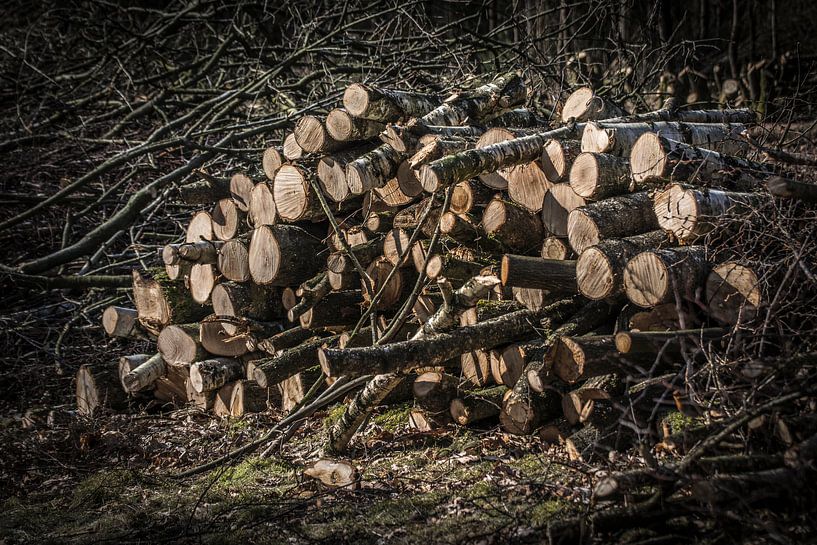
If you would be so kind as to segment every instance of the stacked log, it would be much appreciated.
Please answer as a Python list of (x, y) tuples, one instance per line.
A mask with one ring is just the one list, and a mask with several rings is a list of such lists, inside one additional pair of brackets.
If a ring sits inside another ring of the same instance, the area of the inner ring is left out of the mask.
[[(108, 334), (121, 339), (158, 337), (156, 354), (138, 354), (119, 361), (117, 370), (83, 367), (77, 382), (77, 399), (86, 415), (103, 407), (120, 408), (137, 393), (167, 403), (187, 402), (226, 417), (295, 406), (307, 390), (322, 388), (327, 379), (376, 375), (349, 402), (344, 417), (329, 431), (329, 450), (344, 450), (358, 426), (411, 373), (420, 373), (412, 385), (416, 404), (410, 420), (418, 430), (499, 422), (509, 433), (528, 434), (541, 427), (559, 430), (570, 455), (579, 459), (598, 452), (621, 415), (626, 376), (639, 381), (651, 358), (671, 373), (682, 359), (661, 357), (717, 338), (711, 326), (752, 319), (768, 298), (763, 276), (746, 263), (713, 263), (706, 236), (719, 227), (716, 218), (741, 217), (767, 197), (744, 182), (768, 179), (773, 169), (744, 157), (748, 149), (736, 137), (752, 117), (741, 111), (659, 111), (627, 116), (614, 102), (582, 87), (564, 103), (562, 127), (546, 128), (534, 113), (518, 108), (527, 94), (520, 77), (510, 74), (448, 97), (354, 84), (345, 89), (343, 104), (324, 117), (303, 116), (282, 145), (265, 148), (259, 167), (263, 182), (238, 172), (218, 191), (196, 193), (202, 209), (192, 216), (184, 239), (162, 250), (163, 269), (133, 273), (135, 309), (115, 307), (106, 310), (102, 320)], [(676, 330), (645, 337), (635, 331), (634, 309), (657, 316), (672, 307)], [(694, 327), (678, 316), (684, 302), (709, 311)]]

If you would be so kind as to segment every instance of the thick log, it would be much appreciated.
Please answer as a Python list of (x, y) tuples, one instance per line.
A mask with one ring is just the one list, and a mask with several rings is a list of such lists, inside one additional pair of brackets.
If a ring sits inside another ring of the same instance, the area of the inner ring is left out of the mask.
[(594, 93), (592, 89), (588, 87), (580, 87), (571, 93), (566, 100), (562, 108), (561, 117), (562, 121), (566, 123), (571, 120), (578, 122), (583, 121), (612, 118), (626, 115), (626, 112), (612, 101), (604, 98)]
[(796, 199), (804, 202), (811, 203), (817, 202), (817, 185), (809, 183), (800, 182), (779, 177), (772, 177), (767, 182), (767, 188), (772, 195), (779, 198)]
[(411, 235), (409, 232), (403, 229), (393, 229), (385, 235), (383, 242), (383, 256), (393, 265), (401, 267), (406, 267), (410, 265), (411, 249), (408, 245), (410, 241)]
[(381, 89), (361, 83), (356, 83), (347, 87), (344, 93), (343, 100), (344, 108), (353, 116), (385, 123), (393, 122), (403, 118), (420, 117), (435, 109), (441, 103), (442, 99), (434, 95), (398, 90)]
[(109, 364), (85, 364), (79, 367), (76, 377), (76, 401), (79, 414), (86, 417), (93, 417), (97, 415), (104, 409), (121, 410), (127, 407), (127, 393), (122, 389), (117, 366)]
[(484, 185), (471, 180), (466, 180), (456, 185), (451, 196), (451, 201), (449, 211), (454, 214), (461, 215), (469, 214), (476, 208), (482, 209), (491, 202), (494, 192)]
[(277, 171), (283, 163), (282, 155), (278, 148), (270, 146), (262, 153), (262, 169), (268, 180), (272, 181)]
[(229, 382), (219, 388), (216, 392), (213, 403), (212, 410), (215, 417), (224, 418), (231, 416), (230, 409), (230, 404), (233, 391), (236, 382)]
[(132, 392), (143, 390), (154, 385), (157, 380), (166, 375), (167, 371), (166, 363), (160, 353), (158, 353), (145, 359), (139, 358), (137, 366), (132, 365), (137, 362), (131, 357), (127, 362), (128, 372), (123, 374), (123, 359), (130, 358), (126, 356), (120, 359), (120, 376), (122, 385), (125, 391)]
[(299, 345), (285, 350), (279, 354), (270, 358), (263, 358), (254, 362), (255, 368), (253, 378), (260, 386), (265, 388), (270, 387), (303, 371), (310, 369), (318, 364), (318, 350), (325, 345), (333, 345), (340, 337), (336, 335), (331, 337), (314, 337), (307, 341), (303, 342)]
[(368, 140), (376, 137), (386, 128), (384, 123), (351, 115), (348, 111), (342, 108), (334, 108), (327, 116), (325, 124), (330, 137), (339, 142), (346, 142)]
[(304, 151), (297, 142), (294, 134), (290, 133), (284, 138), (282, 152), (285, 158), (290, 161), (296, 161), (302, 158), (305, 152)]
[(312, 221), (320, 221), (326, 218), (309, 180), (312, 173), (293, 165), (284, 165), (279, 170), (273, 183), (273, 197), (278, 218), (283, 222)]
[(600, 300), (617, 297), (623, 293), (623, 274), (627, 262), (637, 254), (646, 250), (664, 247), (670, 244), (669, 236), (663, 231), (658, 230), (621, 239), (610, 239), (604, 240), (582, 251), (576, 263), (576, 278), (578, 289), (582, 295), (592, 300)]
[(296, 142), (301, 149), (308, 153), (326, 153), (335, 151), (344, 147), (345, 144), (334, 139), (328, 132), (322, 120), (315, 116), (307, 115), (300, 118), (294, 127), (293, 134)]
[(397, 372), (405, 372), (424, 366), (438, 365), (447, 360), (473, 350), (491, 348), (535, 331), (532, 324), (538, 314), (523, 310), (470, 326), (463, 327), (450, 333), (443, 333), (431, 337), (372, 347), (341, 350), (327, 348), (319, 350), (319, 358), (325, 374), (330, 377), (345, 375), (356, 376), (367, 374), (381, 374)]
[[(496, 127), (490, 129), (483, 134), (476, 143), (475, 148), (484, 148), (491, 145), (535, 134), (541, 129), (529, 128), (518, 128)], [(496, 190), (507, 190), (513, 166), (506, 168), (502, 168), (487, 172), (479, 175), (479, 180), (485, 187)], [(529, 165), (535, 162), (539, 157), (530, 161), (526, 161), (516, 166)]]
[(329, 292), (318, 304), (310, 308), (300, 316), (300, 323), (303, 328), (323, 328), (333, 330), (344, 329), (348, 326), (356, 324), (360, 318), (362, 313), (361, 305), (362, 297), (360, 290)]
[[(224, 241), (229, 240), (237, 236), (245, 229), (246, 221), (246, 212), (240, 210), (232, 199), (226, 198), (218, 201), (211, 212), (213, 234), (216, 239)], [(252, 191), (249, 198), (252, 199)]]
[(199, 339), (199, 324), (194, 322), (189, 324), (179, 324), (166, 326), (158, 336), (157, 349), (166, 363), (171, 366), (186, 366), (206, 357), (207, 353)]
[(547, 181), (550, 185), (568, 181), (568, 176), (574, 162), (581, 152), (581, 148), (580, 143), (576, 140), (562, 140), (552, 139), (546, 143), (540, 160), (542, 171)]
[(541, 216), (543, 225), (546, 232), (557, 237), (568, 237), (568, 218), (570, 213), (575, 209), (586, 204), (585, 200), (574, 192), (570, 185), (566, 183), (560, 183), (552, 186), (545, 196)]
[(495, 417), (500, 413), (503, 397), (508, 390), (506, 386), (498, 386), (490, 388), (471, 392), (451, 400), (449, 411), (454, 421), (458, 424), (464, 426), (483, 420)]
[[(351, 246), (350, 249), (362, 267), (366, 267), (377, 258), (384, 254), (384, 237), (379, 237), (362, 244)], [(327, 258), (327, 271), (337, 273), (350, 272), (354, 270), (354, 265), (350, 257), (342, 251), (338, 251), (330, 254)]]
[(458, 258), (449, 253), (444, 254), (437, 254), (429, 257), (424, 271), (430, 280), (435, 281), (444, 276), (457, 289), (471, 278), (479, 274), (488, 264), (484, 262), (467, 261)]
[(387, 309), (397, 304), (401, 299), (401, 295), (404, 288), (412, 284), (411, 279), (416, 276), (411, 269), (397, 269), (389, 280), (388, 277), (395, 267), (386, 257), (382, 257), (375, 260), (367, 267), (366, 272), (371, 280), (371, 292), (366, 283), (362, 283), (363, 297), (366, 302), (370, 302), (373, 296), (386, 286), (378, 302), (378, 308), (383, 309)]
[(502, 259), (500, 276), (503, 285), (517, 287), (542, 289), (552, 292), (573, 293), (577, 292), (576, 279), (576, 261), (570, 260), (550, 260), (537, 257), (531, 257), (509, 254), (505, 254)]
[(741, 193), (710, 189), (702, 190), (685, 187), (679, 184), (674, 184), (654, 197), (654, 212), (660, 227), (671, 232), (682, 242), (693, 242), (716, 228), (719, 223), (742, 215), (764, 199), (763, 194)]
[(196, 263), (191, 268), (187, 279), (190, 295), (194, 301), (203, 305), (210, 302), (210, 296), (217, 282), (215, 268), (213, 265)]
[(104, 310), (101, 321), (103, 328), (108, 336), (122, 338), (137, 338), (144, 337), (145, 334), (140, 325), (138, 319), (138, 311), (135, 309), (113, 306), (109, 306)]
[(616, 364), (609, 361), (610, 356), (616, 356), (614, 336), (610, 335), (602, 336), (580, 337), (561, 337), (556, 341), (546, 357), (554, 375), (566, 383), (571, 384), (599, 375), (617, 372), (619, 368)]
[(133, 296), (140, 323), (150, 332), (157, 335), (167, 325), (171, 323), (183, 323), (190, 322), (203, 318), (208, 312), (208, 308), (191, 300), (182, 280), (171, 281), (162, 270), (143, 271), (144, 273), (133, 270)]
[(353, 195), (361, 195), (366, 192), (384, 186), (388, 181), (396, 176), (399, 166), (406, 157), (388, 144), (383, 144), (346, 165), (346, 179), (349, 190)]
[(653, 201), (646, 192), (618, 196), (581, 206), (571, 211), (568, 216), (567, 225), (568, 239), (573, 250), (578, 254), (603, 240), (630, 236), (653, 231), (659, 228), (659, 221), (654, 210)]
[(320, 252), (323, 246), (321, 241), (302, 228), (289, 225), (260, 226), (253, 231), (249, 247), (249, 271), (254, 282), (263, 285), (288, 286), (297, 285), (314, 276), (321, 268)]
[(274, 194), (273, 193), (273, 182), (262, 181), (255, 185), (250, 195), (250, 199), (248, 209), (248, 215), (249, 221), (255, 228), (264, 225), (273, 225), (278, 223), (278, 217)]
[(620, 123), (590, 122), (585, 125), (581, 141), (582, 152), (602, 153), (620, 157), (628, 157), (638, 137), (646, 133), (654, 133), (671, 140), (727, 154), (736, 154), (745, 152), (748, 148), (748, 143), (740, 135), (747, 127), (742, 124), (660, 122)]
[(601, 153), (584, 152), (579, 155), (572, 164), (569, 175), (569, 182), (571, 187), (577, 195), (587, 200), (594, 201), (626, 193), (633, 189), (629, 164), (628, 160), (623, 158)]
[(325, 195), (334, 202), (341, 202), (347, 199), (351, 196), (346, 178), (347, 165), (358, 158), (374, 149), (373, 145), (365, 145), (342, 151), (329, 155), (322, 156), (317, 162), (316, 169), (316, 176), (321, 187)]
[(252, 191), (255, 185), (253, 181), (247, 176), (241, 173), (237, 173), (232, 176), (229, 183), (230, 191), (230, 196), (240, 211), (247, 213), (248, 209)]
[(231, 417), (241, 417), (248, 414), (264, 412), (269, 408), (271, 402), (270, 395), (272, 390), (261, 387), (253, 381), (249, 380), (239, 380), (234, 383), (231, 395), (229, 407)]
[(212, 240), (214, 237), (212, 219), (211, 215), (205, 211), (199, 211), (194, 214), (189, 223), (186, 230), (185, 239), (186, 243), (192, 243)]
[[(417, 176), (417, 172), (411, 168), (408, 160), (403, 160), (398, 167), (396, 178), (400, 192), (408, 198), (412, 199), (421, 195), (423, 191), (422, 186)], [(378, 188), (374, 190), (381, 198), (385, 200), (384, 195), (385, 186), (382, 188)]]
[(746, 323), (756, 318), (761, 305), (768, 304), (768, 296), (764, 297), (763, 288), (758, 275), (753, 268), (733, 261), (717, 264), (708, 275), (706, 281), (706, 302), (709, 314), (722, 323), (733, 325), (739, 322)]
[(243, 236), (226, 242), (225, 242), (219, 251), (218, 260), (218, 268), (222, 275), (228, 280), (239, 282), (245, 282), (250, 280), (249, 257), (249, 236)]
[(196, 393), (202, 393), (217, 390), (227, 383), (243, 378), (245, 373), (244, 366), (241, 362), (235, 359), (227, 358), (213, 358), (194, 363), (190, 368), (190, 383)]
[(681, 248), (644, 251), (629, 261), (624, 270), (623, 280), (625, 293), (628, 299), (637, 306), (648, 308), (664, 303), (675, 301), (677, 295), (691, 301), (698, 300), (697, 293), (704, 281), (709, 269), (706, 259), (706, 248), (702, 246), (690, 246)]
[[(373, 189), (372, 192), (378, 199), (390, 208), (398, 208), (406, 205), (416, 200), (416, 198), (404, 192), (401, 186), (399, 175), (390, 179), (381, 187)], [(407, 188), (414, 192), (417, 188)], [(397, 168), (399, 172), (400, 167)]]
[(212, 316), (210, 320), (202, 321), (199, 327), (199, 338), (202, 346), (207, 353), (217, 356), (226, 357), (236, 357), (241, 356), (249, 352), (256, 342), (255, 338), (248, 332), (246, 328), (232, 332), (228, 332), (225, 328), (226, 323), (221, 321), (215, 320)]
[(543, 242), (539, 257), (546, 259), (560, 259), (558, 260), (574, 259), (575, 255), (568, 243), (565, 237), (547, 236)]
[[(256, 321), (270, 321), (284, 316), (279, 290), (275, 288), (244, 283), (228, 282), (222, 282), (215, 287), (211, 296), (214, 313), (218, 316), (245, 318)], [(237, 329), (236, 325), (225, 322), (222, 327), (230, 334), (235, 334)]]
[(539, 217), (512, 203), (499, 199), (493, 199), (489, 205), (484, 210), (481, 224), (487, 234), (496, 239), (510, 250), (522, 253), (526, 253), (540, 248), (544, 235), (542, 223)]
[(512, 388), (523, 374), (524, 370), (530, 363), (542, 361), (547, 349), (544, 339), (538, 339), (531, 341), (514, 343), (502, 349), (498, 357), (491, 359), (491, 372), (495, 382)]
[(657, 180), (678, 182), (699, 180), (718, 183), (719, 185), (753, 187), (757, 185), (759, 180), (767, 179), (774, 174), (774, 168), (770, 165), (719, 153), (668, 139), (653, 133), (644, 133), (634, 144), (629, 157), (634, 182), (639, 183)]

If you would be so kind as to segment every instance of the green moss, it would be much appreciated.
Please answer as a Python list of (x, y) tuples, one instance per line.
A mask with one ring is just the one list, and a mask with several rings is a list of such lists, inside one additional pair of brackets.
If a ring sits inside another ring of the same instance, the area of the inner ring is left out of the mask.
[(251, 484), (272, 481), (294, 480), (294, 476), (297, 468), (279, 459), (251, 457), (225, 471), (218, 477), (217, 488), (222, 489), (241, 489)]
[(543, 527), (558, 514), (570, 508), (570, 503), (563, 500), (555, 500), (555, 499), (532, 505), (526, 511), (532, 526), (539, 527)]
[(674, 411), (669, 413), (664, 417), (664, 421), (670, 425), (670, 433), (674, 434), (681, 432), (686, 429), (691, 427), (697, 423), (696, 419), (688, 416), (678, 411)]
[(411, 404), (406, 403), (391, 407), (382, 413), (377, 415), (372, 418), (373, 423), (390, 432), (396, 432), (401, 430), (406, 427), (408, 420), (409, 413), (411, 409)]
[(346, 405), (338, 404), (329, 410), (327, 415), (323, 421), (323, 430), (329, 430), (336, 422), (340, 420), (346, 409)]
[(127, 488), (138, 483), (138, 477), (134, 471), (123, 469), (114, 470), (97, 472), (78, 484), (74, 491), (70, 507), (71, 509), (94, 508), (119, 498), (125, 493)]

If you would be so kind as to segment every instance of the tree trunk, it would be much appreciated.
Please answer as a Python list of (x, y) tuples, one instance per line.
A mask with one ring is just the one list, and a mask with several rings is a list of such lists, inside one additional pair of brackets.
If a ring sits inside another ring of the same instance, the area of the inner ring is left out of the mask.
[(286, 159), (290, 161), (296, 161), (302, 158), (304, 154), (304, 151), (297, 142), (294, 134), (290, 133), (286, 135), (286, 136), (283, 142), (283, 154)]
[(435, 109), (443, 100), (437, 96), (405, 91), (382, 89), (359, 83), (354, 83), (348, 87), (344, 93), (343, 102), (345, 109), (353, 116), (385, 123), (397, 121), (402, 118), (420, 117)]
[(76, 378), (76, 399), (78, 412), (85, 417), (94, 417), (105, 408), (120, 410), (127, 408), (127, 393), (122, 389), (117, 366), (106, 364), (85, 364), (79, 367)]
[(227, 383), (244, 378), (245, 374), (244, 365), (238, 360), (227, 358), (214, 358), (194, 363), (190, 369), (190, 378), (191, 384), (196, 393), (201, 393), (216, 390), (220, 388)]
[(568, 216), (567, 225), (568, 239), (573, 250), (578, 254), (603, 240), (619, 238), (649, 232), (659, 228), (659, 221), (654, 210), (653, 201), (646, 192), (618, 196), (585, 205), (572, 210)]
[(381, 122), (371, 120), (360, 117), (353, 116), (346, 110), (342, 108), (334, 108), (327, 116), (325, 124), (330, 137), (339, 142), (347, 142), (368, 140), (377, 137), (385, 128), (385, 124)]
[[(245, 283), (224, 282), (217, 285), (214, 289), (211, 296), (214, 313), (218, 316), (244, 318), (256, 321), (270, 321), (281, 318), (284, 314), (281, 302), (280, 292), (277, 288)], [(235, 334), (238, 328), (235, 324), (224, 322), (223, 327), (228, 334)]]
[(225, 242), (219, 251), (218, 262), (218, 268), (222, 275), (228, 280), (236, 282), (246, 282), (250, 280), (249, 259), (249, 237), (245, 235), (238, 238)]
[(545, 178), (550, 184), (555, 184), (561, 182), (566, 182), (572, 165), (581, 152), (581, 146), (578, 140), (563, 140), (551, 139), (545, 146), (540, 160)]
[(449, 409), (451, 416), (456, 423), (462, 426), (466, 426), (473, 423), (497, 416), (500, 412), (503, 398), (505, 394), (508, 390), (506, 386), (498, 386), (490, 388), (471, 392), (456, 398), (451, 401)]
[(258, 227), (253, 231), (249, 249), (249, 269), (252, 280), (261, 285), (287, 286), (298, 285), (316, 274), (321, 268), (320, 252), (323, 247), (322, 242), (300, 227), (284, 225)]
[(129, 365), (130, 369), (123, 375), (122, 359), (126, 359), (127, 357), (120, 358), (120, 372), (121, 382), (125, 391), (130, 392), (140, 391), (152, 386), (157, 380), (166, 375), (167, 371), (166, 363), (159, 352), (153, 356), (149, 356), (135, 366), (133, 366), (134, 361), (129, 359)]
[(338, 335), (330, 337), (315, 337), (296, 346), (282, 351), (276, 356), (255, 361), (255, 369), (253, 378), (261, 387), (268, 388), (303, 371), (310, 369), (318, 364), (318, 350), (325, 345), (331, 345), (339, 339)]
[(180, 198), (184, 203), (192, 205), (210, 205), (222, 198), (230, 197), (230, 181), (226, 179), (217, 178), (209, 176), (205, 179), (189, 183), (179, 187), (179, 194)]
[(577, 292), (576, 281), (576, 261), (568, 260), (549, 260), (541, 258), (506, 254), (502, 257), (501, 270), (501, 278), (503, 285), (517, 287), (541, 289), (553, 292), (573, 293)]
[(489, 205), (485, 208), (482, 219), (482, 225), (486, 233), (499, 241), (510, 250), (522, 253), (526, 253), (541, 247), (544, 232), (541, 221), (538, 216), (530, 213), (516, 205), (500, 199), (493, 199)]
[(264, 412), (268, 409), (270, 402), (270, 394), (271, 390), (261, 387), (251, 380), (240, 380), (235, 383), (232, 392), (230, 402), (230, 415), (234, 417), (241, 417), (248, 414)]
[(388, 181), (396, 176), (399, 166), (406, 158), (405, 154), (399, 152), (387, 144), (383, 144), (346, 165), (346, 179), (349, 190), (353, 195), (361, 195), (366, 192), (384, 186)]
[(762, 305), (769, 303), (768, 293), (764, 293), (764, 286), (760, 281), (758, 274), (750, 267), (731, 261), (716, 265), (708, 275), (706, 281), (706, 302), (709, 314), (722, 323), (730, 325), (750, 322), (756, 318)]
[(682, 298), (692, 301), (698, 300), (697, 291), (704, 281), (709, 268), (706, 258), (706, 248), (702, 246), (690, 246), (681, 248), (644, 251), (630, 260), (624, 270), (623, 278), (625, 294), (632, 303), (644, 308), (654, 307), (662, 303), (668, 303), (676, 300), (676, 293)]
[(199, 339), (199, 323), (172, 325), (165, 327), (158, 336), (157, 349), (166, 363), (171, 366), (185, 366), (206, 357), (207, 353)]
[(585, 152), (580, 154), (572, 164), (569, 177), (571, 187), (577, 195), (589, 201), (596, 201), (629, 192), (631, 188), (631, 173), (628, 160), (608, 154), (593, 152)]
[(613, 299), (623, 293), (623, 275), (625, 267), (628, 261), (640, 252), (669, 245), (669, 236), (663, 231), (658, 230), (621, 239), (610, 239), (604, 240), (582, 251), (576, 264), (576, 273), (578, 290), (587, 298), (593, 300)]
[(156, 269), (142, 273), (133, 270), (133, 296), (140, 323), (150, 332), (157, 335), (167, 324), (191, 322), (203, 318), (208, 312), (208, 308), (191, 300), (188, 293), (181, 280), (172, 281), (168, 279), (163, 270)]
[(344, 329), (348, 326), (356, 324), (361, 316), (361, 309), (362, 295), (359, 289), (329, 293), (316, 305), (310, 308), (300, 316), (300, 323), (303, 328), (322, 328), (332, 330)]
[(294, 127), (293, 134), (296, 142), (301, 149), (308, 153), (330, 153), (343, 148), (345, 144), (336, 140), (330, 135), (321, 119), (311, 115), (306, 115), (301, 117)]
[(621, 368), (617, 365), (608, 361), (609, 356), (616, 356), (614, 338), (610, 335), (604, 336), (582, 337), (560, 337), (551, 349), (546, 357), (550, 364), (553, 374), (566, 383), (573, 384), (580, 380), (617, 371)]
[(146, 338), (146, 334), (142, 329), (138, 320), (138, 311), (135, 309), (113, 306), (108, 306), (102, 314), (102, 326), (108, 336), (122, 338)]

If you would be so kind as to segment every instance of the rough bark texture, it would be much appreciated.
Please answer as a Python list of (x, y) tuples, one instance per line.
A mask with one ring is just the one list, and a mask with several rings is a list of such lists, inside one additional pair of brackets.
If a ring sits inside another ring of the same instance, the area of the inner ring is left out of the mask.
[(667, 122), (620, 123), (593, 122), (587, 123), (582, 134), (581, 146), (583, 151), (609, 154), (620, 157), (627, 157), (638, 138), (645, 133), (656, 133), (668, 139), (727, 154), (734, 154), (746, 151), (748, 144), (740, 135), (747, 127), (740, 123), (730, 124)]
[(407, 157), (387, 144), (383, 144), (346, 165), (346, 179), (349, 190), (353, 195), (361, 195), (366, 192), (384, 186), (388, 181), (396, 176), (399, 166)]
[(570, 185), (566, 183), (561, 183), (553, 185), (545, 196), (541, 215), (544, 228), (547, 233), (559, 237), (567, 237), (568, 233), (568, 216), (575, 209), (586, 204), (585, 200), (574, 192)]
[(245, 373), (243, 364), (238, 360), (227, 358), (215, 358), (194, 363), (190, 369), (190, 379), (193, 389), (198, 393), (216, 390), (228, 383), (243, 378)]
[(254, 380), (262, 387), (270, 387), (303, 371), (310, 369), (318, 364), (318, 350), (325, 345), (331, 345), (338, 340), (338, 336), (331, 337), (316, 337), (309, 341), (304, 342), (295, 347), (286, 349), (278, 355), (270, 358), (266, 358), (255, 362)]
[(702, 246), (689, 246), (681, 248), (644, 251), (636, 256), (626, 265), (623, 277), (625, 293), (631, 302), (643, 308), (653, 307), (659, 304), (675, 301), (677, 292), (679, 297), (693, 301), (698, 299), (698, 289), (703, 283), (709, 268), (706, 259), (706, 248)]
[(659, 229), (659, 222), (654, 209), (653, 201), (646, 192), (642, 192), (614, 197), (579, 207), (571, 211), (568, 217), (567, 226), (568, 239), (573, 250), (578, 254), (603, 240), (640, 234)]
[(443, 99), (435, 95), (424, 94), (399, 90), (382, 89), (360, 83), (356, 83), (349, 86), (344, 93), (343, 101), (345, 109), (354, 116), (385, 123), (393, 122), (403, 118), (423, 116), (438, 106)]
[(257, 227), (253, 232), (249, 248), (249, 271), (254, 281), (260, 285), (288, 286), (297, 285), (314, 276), (321, 269), (321, 261), (319, 254), (322, 248), (321, 241), (300, 227), (285, 225)]
[(508, 390), (506, 386), (497, 386), (492, 388), (475, 391), (452, 400), (449, 408), (451, 416), (457, 424), (464, 426), (483, 420), (497, 416), (500, 412), (503, 397)]
[(493, 199), (484, 211), (481, 223), (486, 233), (500, 242), (510, 250), (522, 253), (526, 253), (539, 250), (544, 236), (544, 232), (541, 221), (537, 215), (532, 214), (515, 204), (499, 199)]
[(122, 377), (121, 381), (125, 390), (129, 392), (134, 392), (145, 389), (151, 386), (160, 378), (164, 376), (167, 372), (166, 364), (161, 354), (157, 353), (139, 364)]
[(156, 335), (167, 325), (171, 323), (184, 323), (196, 321), (208, 314), (208, 308), (191, 300), (190, 296), (181, 280), (170, 281), (164, 271), (157, 269), (145, 272), (133, 271), (133, 295), (140, 322), (147, 330)]
[(576, 279), (576, 261), (568, 260), (549, 260), (541, 258), (505, 254), (502, 259), (501, 268), (501, 278), (503, 285), (541, 289), (555, 292), (572, 293), (577, 292)]

